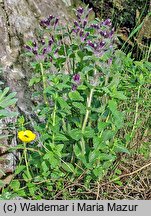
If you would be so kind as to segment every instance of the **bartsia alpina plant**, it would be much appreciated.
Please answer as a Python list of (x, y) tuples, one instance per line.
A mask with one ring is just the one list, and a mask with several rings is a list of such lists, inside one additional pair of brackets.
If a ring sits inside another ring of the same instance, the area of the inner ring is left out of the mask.
[[(150, 67), (149, 62), (144, 61), (140, 62), (134, 61), (129, 55), (125, 55), (122, 51), (117, 49), (114, 43), (115, 33), (110, 19), (103, 20), (96, 19), (92, 20), (90, 16), (91, 9), (79, 7), (76, 11), (76, 20), (69, 26), (63, 21), (57, 17), (51, 15), (40, 21), (40, 25), (36, 35), (40, 35), (27, 42), (25, 46), (26, 56), (32, 68), (28, 74), (28, 78), (31, 77), (28, 88), (31, 90), (31, 101), (26, 101), (32, 104), (30, 115), (26, 115), (26, 120), (23, 116), (19, 116), (14, 130), (12, 123), (9, 128), (13, 128), (12, 138), (15, 134), (14, 131), (18, 131), (17, 136), (18, 145), (9, 147), (6, 151), (10, 152), (19, 151), (19, 158), (9, 185), (6, 185), (5, 170), (2, 170), (3, 177), (0, 181), (1, 194), (0, 199), (16, 199), (16, 197), (23, 197), (23, 199), (38, 200), (63, 199), (102, 199), (103, 195), (106, 200), (112, 194), (103, 193), (100, 189), (100, 185), (108, 182), (114, 183), (113, 191), (117, 185), (122, 189), (125, 184), (125, 179), (122, 178), (124, 169), (121, 169), (127, 160), (129, 152), (127, 146), (133, 149), (132, 154), (133, 156), (137, 136), (142, 126), (142, 137), (144, 141), (144, 123), (147, 125), (145, 135), (149, 127), (147, 123), (149, 116), (147, 112), (149, 105), (147, 102), (149, 98), (149, 81)], [(8, 94), (9, 88), (5, 88), (4, 90), (0, 90), (0, 120), (16, 116), (7, 111), (7, 107), (14, 105), (16, 101), (13, 93)], [(150, 157), (146, 143), (142, 145), (141, 159), (144, 152)], [(136, 148), (137, 154), (140, 149), (137, 144)], [(144, 118), (142, 122), (140, 118)], [(136, 173), (135, 171), (129, 174)]]
[(74, 21), (74, 27), (72, 30), (73, 34), (75, 34), (76, 38), (82, 40), (80, 41), (84, 44), (82, 45), (85, 46), (87, 45), (91, 47), (94, 54), (100, 57), (107, 51), (105, 50), (109, 50), (113, 51), (112, 47), (114, 43), (114, 30), (115, 29), (111, 28), (112, 24), (110, 19), (106, 19), (105, 21), (92, 23), (88, 21), (88, 16), (91, 10), (90, 8), (90, 10), (79, 8), (81, 9), (77, 10), (76, 16), (78, 17), (77, 21)]
[[(40, 23), (41, 30), (40, 37), (29, 42), (25, 47), (28, 52), (34, 61), (32, 64), (36, 75), (30, 80), (30, 86), (35, 86), (39, 83), (41, 92), (34, 92), (34, 95), (39, 96), (41, 101), (35, 108), (37, 114), (42, 120), (40, 124), (35, 126), (34, 130), (40, 134), (40, 141), (44, 147), (43, 151), (45, 155), (43, 159), (45, 163), (40, 169), (46, 169), (45, 175), (50, 178), (62, 177), (66, 176), (66, 171), (72, 177), (81, 175), (81, 170), (86, 170), (90, 178), (99, 180), (103, 177), (116, 158), (116, 153), (114, 150), (114, 145), (111, 140), (115, 137), (118, 130), (123, 125), (123, 116), (117, 109), (117, 103), (115, 97), (119, 85), (112, 87), (112, 79), (114, 82), (115, 70), (111, 70), (114, 63), (115, 46), (114, 41), (115, 36), (110, 18), (104, 21), (94, 20), (89, 21), (89, 16), (91, 9), (79, 7), (75, 12), (77, 19), (73, 21), (72, 27), (64, 25), (60, 19), (51, 15), (47, 18), (42, 20)], [(47, 164), (51, 164), (47, 171)], [(43, 95), (43, 102), (41, 98)]]

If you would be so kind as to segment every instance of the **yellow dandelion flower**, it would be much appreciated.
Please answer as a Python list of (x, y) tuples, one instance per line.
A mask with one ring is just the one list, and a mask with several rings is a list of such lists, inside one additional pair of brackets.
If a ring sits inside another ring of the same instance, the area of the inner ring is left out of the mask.
[(24, 130), (26, 131), (19, 131), (18, 134), (18, 138), (22, 141), (27, 143), (32, 141), (35, 140), (36, 136), (37, 135), (32, 132), (33, 131), (28, 130)]

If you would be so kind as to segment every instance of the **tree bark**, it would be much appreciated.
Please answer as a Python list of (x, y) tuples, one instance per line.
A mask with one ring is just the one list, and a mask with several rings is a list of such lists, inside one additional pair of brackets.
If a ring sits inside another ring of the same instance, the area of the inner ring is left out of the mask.
[[(47, 17), (51, 14), (57, 16), (65, 22), (69, 22), (72, 18), (72, 6), (70, 0), (0, 0), (0, 66), (2, 69), (2, 74), (1, 79), (4, 81), (5, 85), (9, 87), (12, 92), (17, 92), (17, 96), (18, 100), (16, 108), (20, 113), (26, 116), (29, 120), (32, 113), (32, 108), (31, 93), (28, 87), (28, 81), (31, 77), (31, 72), (28, 67), (25, 60), (21, 55), (23, 50), (23, 46), (29, 39), (33, 39), (36, 35), (36, 30), (38, 27), (40, 19)], [(0, 141), (6, 147), (2, 148), (0, 146), (0, 156), (4, 158), (3, 162), (4, 163), (0, 162), (0, 169), (2, 169), (4, 173), (11, 172), (13, 171), (14, 167), (14, 156), (11, 154), (7, 154), (7, 146), (13, 146), (18, 144), (15, 138), (10, 142), (6, 139)], [(14, 123), (17, 119), (6, 119), (0, 124), (6, 127), (6, 123), (13, 121)], [(1, 127), (0, 130), (0, 134), (6, 134), (9, 132)], [(14, 138), (16, 136), (16, 132), (14, 132)], [(3, 174), (0, 174), (0, 178), (4, 175)], [(5, 163), (6, 160), (10, 162)]]

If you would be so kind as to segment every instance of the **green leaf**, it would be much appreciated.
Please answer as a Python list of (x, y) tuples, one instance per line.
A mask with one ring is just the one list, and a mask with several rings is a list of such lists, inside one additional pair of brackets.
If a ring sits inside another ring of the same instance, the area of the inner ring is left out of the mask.
[(68, 110), (69, 112), (70, 108), (70, 107), (65, 100), (66, 99), (64, 99), (60, 97), (58, 97), (57, 100), (62, 109)]
[(61, 134), (56, 134), (55, 136), (55, 140), (58, 141), (68, 141), (68, 138), (64, 135), (60, 133)]
[(117, 104), (115, 100), (110, 100), (108, 103), (109, 108), (111, 111), (114, 117), (114, 121), (116, 122), (114, 122), (117, 128), (121, 128), (123, 125), (123, 114), (117, 110)]
[(4, 91), (0, 90), (0, 102), (8, 92), (9, 91), (9, 87), (7, 87), (3, 90)]
[(35, 193), (37, 189), (36, 190), (36, 185), (35, 185), (32, 183), (28, 182), (27, 185), (31, 196), (35, 196)]
[(25, 197), (26, 197), (26, 193), (24, 189), (19, 189), (21, 190), (17, 191), (18, 196)]
[(76, 54), (79, 56), (80, 60), (82, 60), (85, 55), (85, 53), (81, 50), (77, 50)]
[(87, 165), (88, 164), (86, 160), (85, 155), (83, 155), (81, 149), (78, 144), (75, 144), (73, 148), (74, 150), (74, 152), (78, 160), (82, 162), (86, 167)]
[(79, 90), (83, 90), (83, 91), (87, 89), (88, 87), (85, 85), (80, 85), (76, 88)]
[(105, 144), (104, 141), (103, 142), (101, 137), (96, 136), (94, 137), (93, 138), (93, 145), (94, 149), (101, 150), (103, 152), (109, 151), (108, 150), (108, 145)]
[(0, 110), (0, 117), (15, 117), (19, 114), (16, 112), (12, 112), (5, 110)]
[(105, 174), (105, 173), (102, 167), (100, 166), (93, 169), (93, 171), (94, 175), (101, 180), (104, 176)]
[(114, 183), (120, 186), (120, 187), (123, 186), (123, 182), (119, 180), (115, 180)]
[(23, 115), (19, 117), (17, 121), (18, 121), (18, 122), (21, 126), (25, 123), (25, 119)]
[(95, 133), (94, 134), (94, 129), (93, 129), (90, 127), (86, 127), (84, 131), (84, 135), (83, 133), (84, 137), (88, 138), (92, 138), (93, 137)]
[(109, 100), (108, 105), (109, 103), (109, 107), (113, 114), (114, 113), (115, 113), (117, 109), (117, 104), (115, 100)]
[(5, 108), (9, 106), (14, 105), (17, 101), (17, 99), (15, 98), (11, 99), (7, 97), (3, 100), (1, 101), (0, 102), (0, 107)]
[(111, 96), (112, 94), (112, 97), (122, 100), (126, 100), (127, 98), (123, 93), (122, 91), (114, 91), (116, 92), (112, 92)]
[(17, 167), (16, 167), (15, 171), (15, 175), (17, 175), (23, 171), (26, 167), (25, 165), (21, 165)]
[(82, 97), (78, 91), (71, 91), (73, 92), (69, 92), (69, 98), (74, 101), (84, 101), (83, 97)]
[(64, 144), (59, 144), (55, 146), (55, 150), (59, 153), (63, 150)]
[(116, 153), (125, 153), (130, 154), (130, 151), (125, 147), (121, 145), (117, 144), (116, 144), (113, 149)]
[(139, 82), (142, 86), (145, 82), (145, 80), (143, 74), (141, 73), (139, 76)]
[(92, 64), (91, 66), (87, 66), (82, 69), (82, 73), (86, 73), (86, 75), (89, 71), (94, 70), (94, 66)]
[[(11, 136), (12, 135), (0, 135), (0, 139), (3, 139)], [(4, 144), (1, 145), (0, 143), (0, 146), (4, 146)]]
[(82, 103), (78, 102), (73, 102), (72, 105), (77, 108), (80, 109), (80, 113), (83, 114), (85, 114), (86, 108)]
[(62, 164), (62, 168), (66, 171), (72, 173), (74, 173), (74, 166), (71, 164), (67, 162), (66, 162)]
[(41, 80), (41, 78), (39, 77), (34, 77), (30, 79), (29, 84), (30, 87), (34, 85), (35, 84), (39, 83)]
[(122, 93), (124, 92), (120, 91), (115, 90), (110, 93), (111, 97), (116, 98), (121, 100), (125, 100), (128, 98)]
[(109, 122), (98, 122), (98, 131), (100, 132), (108, 127), (110, 124)]
[(102, 153), (100, 153), (100, 160), (103, 161), (109, 160), (113, 161), (115, 158), (115, 156), (110, 154)]
[(20, 187), (20, 182), (17, 180), (13, 180), (10, 185), (10, 186), (14, 191), (18, 191)]
[(57, 84), (56, 86), (59, 90), (68, 89), (72, 86), (69, 86), (69, 85), (62, 83)]
[(15, 92), (13, 92), (11, 93), (6, 96), (5, 95), (5, 99), (9, 100), (10, 99), (14, 98), (17, 93)]
[[(51, 168), (55, 168), (60, 164), (60, 160), (57, 155), (56, 153), (56, 157), (54, 153), (55, 152), (50, 151), (44, 155), (43, 159), (48, 160), (48, 161), (51, 166)], [(48, 172), (49, 168), (49, 167), (45, 164), (44, 163), (44, 167)]]
[(89, 162), (90, 164), (96, 162), (98, 160), (99, 160), (100, 155), (100, 151), (96, 150), (94, 150), (90, 152), (89, 155)]
[(74, 152), (77, 157), (78, 158), (81, 154), (81, 149), (80, 148), (76, 143), (74, 147)]
[(77, 129), (72, 129), (74, 130), (70, 130), (68, 133), (70, 137), (71, 135), (71, 138), (77, 141), (81, 139), (82, 138), (82, 134), (81, 130)]
[(45, 161), (44, 160), (41, 164), (41, 166), (43, 170), (43, 172), (47, 173), (46, 172), (50, 169), (49, 168)]
[(102, 133), (102, 138), (105, 143), (107, 140), (111, 140), (115, 135), (116, 132), (115, 131), (107, 130)]

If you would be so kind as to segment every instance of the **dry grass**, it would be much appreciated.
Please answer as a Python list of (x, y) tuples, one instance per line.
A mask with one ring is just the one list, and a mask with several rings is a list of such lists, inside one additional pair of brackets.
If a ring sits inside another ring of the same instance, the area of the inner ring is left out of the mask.
[[(55, 199), (76, 199), (80, 200), (84, 199), (88, 200), (100, 200), (98, 199), (105, 200), (115, 200), (120, 199), (120, 200), (124, 199), (131, 200), (151, 200), (151, 161), (144, 158), (140, 155), (134, 155), (134, 156), (130, 158), (126, 158), (126, 162), (118, 165), (117, 168), (121, 170), (123, 172), (122, 173), (119, 177), (122, 183), (121, 187), (117, 184), (116, 184), (114, 180), (109, 180), (110, 178), (106, 178), (106, 179), (98, 183), (98, 181), (96, 184), (92, 184), (88, 187), (87, 187), (82, 183), (83, 181), (84, 175), (79, 178), (77, 182), (71, 184), (67, 183), (62, 191), (60, 191), (56, 194)], [(111, 173), (108, 175), (111, 177)]]

